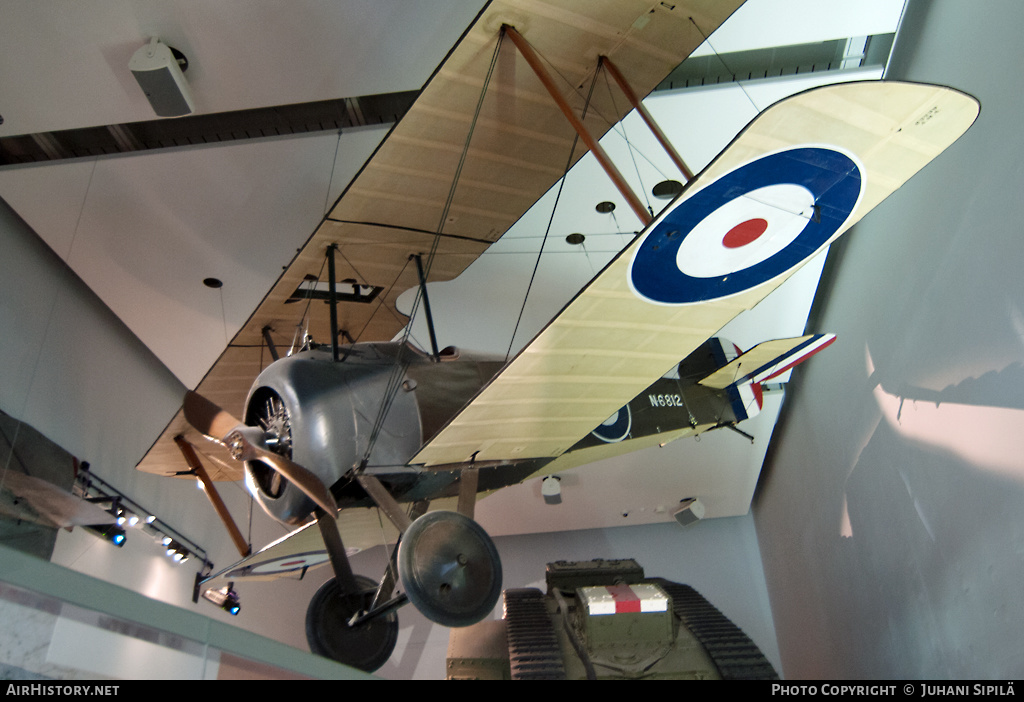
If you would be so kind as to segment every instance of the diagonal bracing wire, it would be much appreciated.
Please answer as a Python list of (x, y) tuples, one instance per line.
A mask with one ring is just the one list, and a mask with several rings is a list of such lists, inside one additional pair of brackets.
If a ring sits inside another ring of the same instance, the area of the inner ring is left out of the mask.
[[(424, 279), (428, 279), (444, 226), (447, 220), (464, 165), (469, 151), (469, 147), (480, 115), (487, 90), (499, 57), (504, 32), (500, 32), (497, 42), (460, 157), (436, 231), (430, 250), (424, 263)], [(377, 441), (390, 408), (401, 386), (408, 363), (405, 355), (400, 353), (393, 368), (361, 462), (361, 467), (366, 465)], [(412, 331), (413, 322), (422, 297), (422, 289), (418, 289), (410, 313), (410, 321), (406, 326), (402, 336), (400, 347), (404, 348)]]
[[(556, 196), (535, 262), (511, 338), (505, 359), (506, 363), (508, 362), (515, 339), (524, 314), (526, 305), (539, 267), (540, 262), (552, 225), (565, 182), (567, 176), (573, 162), (574, 153), (579, 141), (579, 135), (575, 134)], [(598, 72), (595, 72), (584, 106), (582, 115), (585, 119), (597, 80)]]

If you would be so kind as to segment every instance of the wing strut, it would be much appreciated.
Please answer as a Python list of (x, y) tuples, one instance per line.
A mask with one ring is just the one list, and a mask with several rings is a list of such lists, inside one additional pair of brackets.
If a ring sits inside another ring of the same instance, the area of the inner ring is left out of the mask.
[(688, 167), (645, 107), (610, 58), (602, 55), (599, 59), (599, 64), (604, 66), (648, 127), (680, 171), (682, 172), (687, 182), (693, 179), (693, 173)]
[(236, 548), (244, 559), (251, 554), (251, 547), (244, 538), (201, 462), (193, 446), (179, 434), (173, 438), (183, 455), (191, 473), (195, 474), (203, 486), (205, 493), (223, 522)]
[(570, 123), (579, 135), (638, 217), (646, 227), (654, 218), (633, 191), (598, 142), (574, 112), (559, 90), (548, 72), (533, 49), (517, 30), (509, 25), (504, 25), (503, 29), (518, 49)]
[(427, 289), (427, 284), (422, 263), (422, 258), (421, 254), (413, 254), (409, 257), (414, 259), (416, 264), (422, 298), (423, 299), (424, 309), (431, 344), (433, 359), (436, 362), (440, 360), (440, 355), (437, 342), (433, 320)]
[(330, 327), (331, 339), (332, 357), (334, 362), (338, 362), (339, 358), (339, 336), (337, 312), (337, 303), (336, 274), (335, 253), (338, 247), (336, 243), (333, 243), (327, 247), (329, 294)]

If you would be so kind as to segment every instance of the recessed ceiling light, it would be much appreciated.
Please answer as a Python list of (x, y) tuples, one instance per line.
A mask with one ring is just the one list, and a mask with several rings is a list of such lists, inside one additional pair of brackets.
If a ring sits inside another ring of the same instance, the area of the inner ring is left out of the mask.
[(598, 213), (611, 213), (615, 208), (615, 203), (608, 201), (599, 202), (595, 209)]
[(579, 245), (583, 243), (585, 239), (584, 235), (580, 233), (572, 233), (566, 237), (566, 242), (572, 245)]
[(222, 287), (223, 283), (220, 279), (212, 277), (203, 279), (203, 284), (208, 287), (216, 289)]
[(652, 190), (652, 195), (659, 199), (670, 200), (679, 194), (683, 190), (683, 185), (679, 181), (671, 180), (665, 180), (655, 185)]

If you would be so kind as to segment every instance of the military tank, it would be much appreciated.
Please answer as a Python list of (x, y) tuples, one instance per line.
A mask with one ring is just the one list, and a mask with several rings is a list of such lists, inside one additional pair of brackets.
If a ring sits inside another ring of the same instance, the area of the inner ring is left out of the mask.
[(452, 630), (447, 657), (447, 679), (779, 679), (775, 669), (752, 640), (693, 588), (660, 578), (647, 578), (636, 560), (559, 561), (546, 565), (546, 592), (533, 588), (505, 590), (503, 619)]

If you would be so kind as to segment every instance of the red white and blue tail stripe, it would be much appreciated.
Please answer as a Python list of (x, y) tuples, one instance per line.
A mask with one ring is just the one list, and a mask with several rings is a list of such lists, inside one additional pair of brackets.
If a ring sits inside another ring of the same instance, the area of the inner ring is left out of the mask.
[[(805, 340), (788, 351), (781, 354), (771, 361), (767, 362), (748, 374), (749, 378), (755, 383), (762, 383), (776, 378), (830, 345), (836, 340), (836, 334), (816, 334), (809, 337), (804, 337)], [(751, 350), (757, 349), (760, 345)]]
[[(726, 390), (738, 420), (756, 415), (763, 405), (763, 394), (762, 383), (778, 377), (833, 343), (836, 338), (835, 334), (816, 334), (797, 338), (773, 340), (759, 344), (748, 351), (728, 360), (723, 366), (700, 381), (702, 385)], [(724, 341), (723, 347), (733, 346)]]

